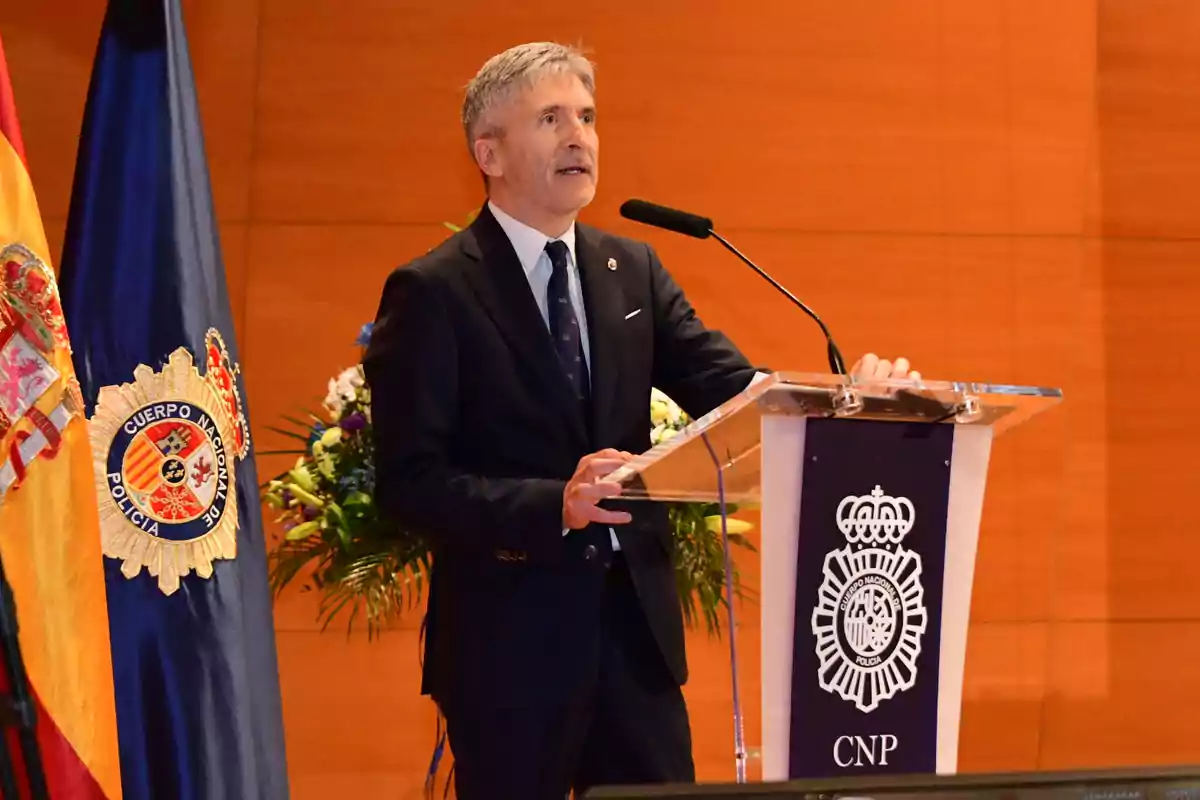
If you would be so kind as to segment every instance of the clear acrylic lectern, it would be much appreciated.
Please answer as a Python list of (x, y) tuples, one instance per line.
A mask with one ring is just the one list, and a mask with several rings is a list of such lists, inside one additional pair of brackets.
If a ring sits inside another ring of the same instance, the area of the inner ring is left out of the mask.
[[(855, 381), (842, 375), (774, 373), (613, 473), (631, 500), (761, 504), (762, 765), (764, 781), (875, 773), (952, 773), (956, 772), (964, 661), (976, 548), (992, 438), (1061, 401), (1058, 389), (951, 382)], [(738, 690), (736, 630), (730, 603), (729, 637), (733, 675), (736, 775), (744, 783), (746, 755)]]

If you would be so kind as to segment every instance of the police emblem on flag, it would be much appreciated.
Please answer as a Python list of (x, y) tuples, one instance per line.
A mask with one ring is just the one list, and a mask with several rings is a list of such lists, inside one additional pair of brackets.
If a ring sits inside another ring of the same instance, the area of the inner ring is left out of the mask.
[[(211, 578), (215, 558), (235, 559), (238, 512), (235, 483), (235, 461), (249, 447), (238, 396), (229, 391), (233, 375), (221, 342), (222, 361), (205, 354), (209, 372), (201, 378), (186, 347), (175, 350), (160, 373), (142, 364), (134, 372), (135, 382), (101, 389), (90, 429), (96, 467), (104, 554), (122, 560), (122, 573), (132, 580), (145, 567), (166, 595), (176, 591), (183, 576), (194, 570), (202, 578)], [(211, 347), (215, 331), (211, 331), (206, 345)]]
[(847, 540), (845, 547), (826, 554), (823, 579), (811, 620), (819, 662), (818, 675), (821, 688), (854, 703), (864, 714), (873, 711), (880, 703), (913, 686), (917, 676), (917, 660), (928, 619), (923, 602), (920, 555), (904, 548), (901, 541), (912, 530), (916, 512), (909, 499), (888, 497), (878, 485), (869, 496), (848, 496), (841, 501), (836, 512), (838, 528)]

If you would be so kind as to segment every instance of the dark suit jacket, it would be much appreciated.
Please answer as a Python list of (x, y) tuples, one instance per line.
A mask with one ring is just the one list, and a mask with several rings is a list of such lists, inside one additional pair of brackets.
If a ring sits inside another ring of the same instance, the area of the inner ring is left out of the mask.
[[(663, 390), (693, 416), (702, 415), (747, 387), (756, 371), (725, 336), (704, 326), (649, 246), (577, 223), (576, 244), (591, 350), (591, 408), (580, 405), (563, 373), (520, 262), (503, 229), (485, 207), (475, 222), (428, 254), (393, 272), (386, 283), (364, 364), (372, 394), (378, 505), (400, 525), (424, 533), (434, 550), (426, 633), (423, 692), (442, 698), (505, 704), (562, 701), (586, 686), (598, 661), (598, 614), (604, 586), (608, 528), (600, 525), (562, 535), (562, 492), (582, 456), (609, 447), (640, 453), (649, 447), (649, 398), (652, 385)], [(687, 676), (682, 619), (677, 597), (665, 507), (651, 502), (612, 501), (633, 513), (633, 522), (615, 528), (650, 625), (672, 675), (681, 684)]]

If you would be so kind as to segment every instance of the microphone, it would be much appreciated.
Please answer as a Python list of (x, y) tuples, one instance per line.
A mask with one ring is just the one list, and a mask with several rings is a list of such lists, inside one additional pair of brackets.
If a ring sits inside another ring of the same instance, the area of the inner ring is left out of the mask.
[(847, 375), (842, 355), (826, 325), (815, 312), (739, 251), (729, 242), (714, 230), (711, 219), (687, 212), (636, 199), (629, 199), (620, 206), (620, 214), (627, 219), (701, 239), (712, 237), (716, 239), (727, 249), (761, 276), (817, 323), (827, 341), (827, 356), (833, 374)]
[(712, 235), (713, 224), (710, 219), (686, 212), (662, 206), (642, 200), (632, 199), (622, 204), (620, 211), (621, 215), (629, 219), (697, 238), (704, 239)]

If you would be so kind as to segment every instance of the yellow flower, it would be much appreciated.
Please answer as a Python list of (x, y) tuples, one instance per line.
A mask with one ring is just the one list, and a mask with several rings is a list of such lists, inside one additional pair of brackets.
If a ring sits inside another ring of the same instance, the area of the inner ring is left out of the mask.
[(324, 501), (298, 486), (293, 486), (290, 491), (296, 499), (305, 505), (318, 509), (324, 507)]
[[(751, 524), (745, 521), (732, 518), (728, 518), (727, 523), (727, 532), (730, 534), (745, 534), (753, 528)], [(710, 515), (704, 519), (708, 530), (719, 534), (721, 530), (721, 515)]]
[(651, 404), (651, 421), (654, 426), (660, 425), (668, 421), (670, 411), (668, 403), (662, 400), (654, 400)]
[(326, 453), (322, 453), (316, 460), (317, 466), (322, 475), (329, 479), (333, 479), (335, 474), (333, 458)]
[(319, 530), (320, 526), (320, 520), (312, 520), (296, 526), (290, 530), (285, 535), (286, 539), (292, 541), (301, 540), (306, 538)]
[(312, 454), (319, 460), (324, 454), (327, 448), (339, 442), (342, 437), (342, 431), (340, 427), (334, 427), (325, 431), (323, 435), (312, 445)]
[(306, 491), (311, 491), (316, 487), (312, 476), (303, 462), (303, 458), (297, 461), (297, 466), (287, 473), (292, 479), (294, 485)]
[(319, 443), (326, 448), (338, 443), (342, 437), (342, 429), (339, 427), (331, 427), (325, 431), (323, 435), (319, 438)]

